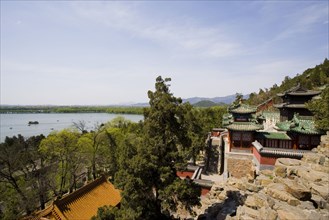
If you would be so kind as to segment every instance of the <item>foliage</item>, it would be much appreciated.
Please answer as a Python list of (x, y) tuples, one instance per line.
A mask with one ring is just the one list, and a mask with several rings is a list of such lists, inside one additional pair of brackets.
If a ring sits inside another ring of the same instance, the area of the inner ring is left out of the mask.
[(115, 220), (115, 214), (114, 214), (117, 210), (117, 208), (115, 207), (108, 206), (105, 206), (98, 208), (97, 215), (92, 217), (91, 220)]
[[(200, 189), (190, 181), (180, 180), (176, 175), (176, 170), (186, 166), (186, 162), (191, 159), (195, 161), (198, 154), (204, 147), (204, 141), (208, 133), (212, 128), (221, 126), (222, 116), (226, 111), (226, 107), (217, 106), (209, 108), (195, 108), (188, 103), (183, 104), (181, 99), (173, 96), (169, 89), (170, 79), (164, 79), (158, 77), (155, 84), (155, 91), (149, 91), (150, 107), (144, 109), (145, 121), (134, 123), (121, 117), (116, 118), (106, 124), (96, 125), (92, 131), (85, 131), (85, 122), (76, 123), (76, 130), (65, 129), (61, 131), (52, 133), (46, 138), (42, 136), (32, 137), (26, 140), (21, 136), (6, 139), (5, 143), (1, 143), (0, 154), (0, 167), (1, 177), (0, 190), (1, 206), (4, 207), (0, 216), (5, 219), (17, 218), (38, 208), (44, 208), (44, 204), (51, 199), (62, 196), (65, 192), (72, 192), (85, 183), (82, 177), (88, 176), (88, 181), (97, 178), (103, 174), (111, 177), (116, 187), (122, 190), (122, 197), (120, 210), (107, 207), (101, 208), (95, 218), (124, 219), (166, 219), (178, 207), (191, 211), (191, 207), (199, 203)], [(32, 111), (46, 111), (53, 112), (56, 107), (42, 110), (42, 107), (35, 107)], [(73, 111), (82, 109), (68, 107)], [(30, 111), (23, 106), (21, 110)], [(85, 108), (86, 112), (93, 108)], [(6, 165), (10, 163), (10, 169)]]
[(57, 132), (52, 133), (45, 139), (41, 142), (40, 151), (45, 158), (47, 163), (52, 164), (56, 164), (59, 168), (55, 170), (58, 177), (58, 181), (54, 190), (55, 195), (62, 196), (68, 189), (71, 193), (75, 188), (76, 190), (77, 179), (79, 175), (83, 171), (84, 165), (83, 167), (84, 156), (81, 152), (81, 145), (78, 144), (79, 133), (75, 131), (71, 131), (65, 128), (63, 131)]
[[(46, 175), (42, 171), (43, 169), (42, 158), (38, 157), (38, 146), (40, 142), (44, 137), (43, 135), (32, 137), (26, 140), (23, 136), (19, 135), (11, 138), (6, 137), (5, 142), (0, 144), (0, 191), (4, 194), (0, 198), (3, 203), (4, 201), (4, 218), (11, 218), (25, 212), (28, 214), (39, 205), (43, 208), (46, 199), (44, 193), (46, 189), (45, 186)], [(2, 192), (4, 188), (7, 191)], [(37, 198), (40, 198), (39, 202)]]
[(236, 95), (235, 99), (232, 104), (234, 105), (238, 105), (243, 99), (243, 95), (240, 93), (236, 93)]
[(313, 112), (315, 120), (316, 127), (321, 130), (329, 131), (329, 86), (328, 86), (322, 91), (321, 96), (321, 98), (319, 99), (311, 100), (307, 105), (308, 108)]
[(295, 77), (291, 78), (288, 76), (286, 76), (280, 85), (274, 84), (271, 88), (263, 90), (264, 89), (260, 89), (258, 93), (251, 93), (247, 102), (252, 105), (257, 105), (262, 103), (271, 98), (273, 98), (275, 102), (280, 102), (279, 98), (276, 95), (285, 91), (295, 86), (299, 83), (303, 87), (307, 89), (316, 89), (329, 83), (329, 60), (325, 59), (322, 64), (318, 65), (313, 68), (306, 69), (302, 74), (297, 74)]
[[(182, 100), (173, 96), (170, 92), (168, 83), (171, 79), (164, 79), (157, 77), (154, 92), (150, 91), (148, 92), (150, 108), (145, 110), (144, 116), (145, 118), (143, 131), (144, 135), (143, 139), (138, 143), (136, 143), (136, 154), (123, 167), (127, 169), (120, 169), (116, 175), (116, 185), (123, 190), (122, 195), (121, 207), (118, 216), (123, 219), (161, 219), (169, 217), (169, 211), (175, 211), (175, 206), (180, 202), (187, 206), (192, 205), (185, 200), (198, 201), (200, 195), (192, 194), (190, 198), (174, 195), (172, 190), (179, 190), (183, 191), (186, 189), (183, 184), (176, 175), (176, 165), (187, 160), (188, 151), (192, 146), (192, 141), (191, 139), (193, 131), (189, 131), (194, 125), (190, 123), (192, 106), (188, 104), (182, 104)], [(192, 189), (195, 186), (191, 185)]]

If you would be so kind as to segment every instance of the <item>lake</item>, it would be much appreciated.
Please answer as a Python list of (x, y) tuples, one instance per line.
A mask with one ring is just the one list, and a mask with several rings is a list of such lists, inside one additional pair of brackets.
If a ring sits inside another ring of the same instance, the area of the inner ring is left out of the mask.
[[(93, 129), (96, 124), (106, 123), (119, 116), (122, 116), (128, 120), (135, 122), (145, 119), (142, 115), (124, 114), (95, 113), (32, 113), (30, 114), (0, 114), (0, 142), (4, 141), (6, 136), (12, 137), (12, 136), (20, 134), (26, 137), (42, 134), (46, 136), (51, 132), (56, 130), (58, 131), (67, 128), (73, 127), (73, 122), (85, 121), (86, 125), (86, 129), (89, 130)], [(29, 121), (38, 121), (39, 124), (28, 125)]]

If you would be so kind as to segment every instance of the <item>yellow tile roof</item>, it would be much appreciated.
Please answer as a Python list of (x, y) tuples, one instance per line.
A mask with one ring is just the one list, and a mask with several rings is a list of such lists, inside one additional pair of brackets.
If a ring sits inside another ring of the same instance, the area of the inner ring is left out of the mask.
[(96, 180), (74, 192), (63, 198), (59, 200), (54, 202), (53, 216), (57, 219), (68, 219), (72, 220), (77, 219), (89, 219), (93, 216), (97, 214), (98, 208), (105, 205), (116, 206), (120, 203), (121, 198), (119, 190), (115, 189), (111, 183), (107, 181), (105, 177)]

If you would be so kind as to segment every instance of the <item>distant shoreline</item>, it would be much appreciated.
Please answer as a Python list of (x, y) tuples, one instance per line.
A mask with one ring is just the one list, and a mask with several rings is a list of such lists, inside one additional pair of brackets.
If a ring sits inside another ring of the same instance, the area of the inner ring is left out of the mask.
[(103, 113), (124, 114), (135, 114), (142, 115), (145, 107), (139, 106), (0, 106), (0, 114), (13, 114), (36, 113)]

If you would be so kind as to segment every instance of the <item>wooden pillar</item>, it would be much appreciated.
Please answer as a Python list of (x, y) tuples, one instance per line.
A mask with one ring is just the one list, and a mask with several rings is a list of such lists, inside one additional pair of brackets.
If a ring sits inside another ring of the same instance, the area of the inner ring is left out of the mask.
[(296, 150), (297, 150), (297, 146), (299, 142), (299, 136), (297, 136), (299, 135), (295, 136), (293, 143), (293, 149)]
[(231, 132), (232, 131), (228, 130), (228, 140), (229, 148), (229, 152), (231, 152)]

